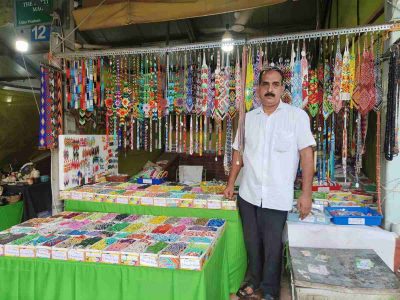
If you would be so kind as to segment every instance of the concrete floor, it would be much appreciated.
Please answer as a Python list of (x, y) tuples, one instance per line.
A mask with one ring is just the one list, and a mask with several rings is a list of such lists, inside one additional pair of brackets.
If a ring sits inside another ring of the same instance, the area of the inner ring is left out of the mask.
[[(281, 286), (280, 300), (292, 300), (291, 293), (290, 285), (290, 281), (286, 274), (282, 277)], [(262, 295), (256, 295), (256, 296), (249, 298), (242, 298), (243, 300), (247, 299), (247, 300), (251, 299), (252, 300), (260, 300), (262, 299)], [(232, 294), (230, 297), (230, 300), (239, 300), (239, 299), (236, 295)]]

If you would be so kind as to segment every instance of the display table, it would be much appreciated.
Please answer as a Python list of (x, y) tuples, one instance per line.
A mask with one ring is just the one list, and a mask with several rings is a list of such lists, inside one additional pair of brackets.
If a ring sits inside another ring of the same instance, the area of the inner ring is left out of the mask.
[(226, 246), (227, 264), (229, 276), (229, 291), (234, 294), (239, 287), (245, 275), (247, 263), (247, 257), (244, 242), (241, 221), (238, 211), (202, 209), (198, 208), (182, 208), (168, 207), (150, 206), (134, 205), (111, 203), (83, 201), (69, 200), (65, 200), (65, 210), (69, 211), (102, 212), (110, 212), (134, 214), (149, 215), (158, 215), (182, 217), (223, 218), (226, 222)]
[(226, 257), (226, 231), (219, 240), (212, 254), (201, 271), (176, 270), (134, 266), (112, 265), (101, 263), (97, 263), (62, 261), (36, 258), (0, 257), (1, 278), (0, 283), (1, 299), (14, 300), (84, 300), (88, 299), (105, 300), (127, 300), (135, 299), (158, 300), (185, 300), (189, 299), (208, 300), (222, 300), (229, 299), (228, 280), (228, 267)]
[(326, 225), (302, 223), (298, 222), (291, 222), (287, 221), (285, 232), (290, 247), (302, 247), (325, 248), (348, 249), (373, 249), (393, 272), (394, 268), (394, 256), (397, 234), (384, 230), (378, 227), (365, 226), (361, 225), (336, 225), (332, 224)]
[(6, 205), (4, 206), (0, 206), (0, 231), (7, 229), (10, 227), (20, 223), (22, 219), (23, 209), (23, 203), (24, 202), (20, 201), (15, 203)]
[(24, 209), (23, 220), (27, 220), (38, 216), (38, 213), (46, 211), (51, 211), (52, 207), (52, 199), (51, 182), (44, 182), (31, 185), (25, 184), (17, 184), (13, 185), (9, 184), (4, 185), (4, 193), (18, 194), (22, 194), (22, 198), (24, 202)]

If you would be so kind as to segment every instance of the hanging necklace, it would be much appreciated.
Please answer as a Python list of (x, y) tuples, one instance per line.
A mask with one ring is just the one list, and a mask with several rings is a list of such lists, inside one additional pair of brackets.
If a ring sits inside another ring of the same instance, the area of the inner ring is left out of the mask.
[(340, 47), (340, 39), (338, 36), (337, 43), (336, 54), (335, 59), (334, 76), (333, 87), (332, 100), (334, 111), (338, 114), (342, 107), (342, 104), (340, 96), (341, 81), (342, 69), (343, 62)]
[[(326, 51), (326, 56), (324, 66), (324, 86), (323, 107), (323, 116), (326, 121), (331, 114), (332, 114), (333, 110), (333, 105), (331, 100), (332, 98), (332, 71), (330, 61), (330, 55), (329, 51), (330, 50)], [(327, 49), (329, 49), (329, 40), (326, 45), (327, 45)]]
[(253, 73), (254, 73), (253, 69), (252, 56), (251, 51), (249, 51), (247, 61), (246, 77), (245, 92), (245, 102), (246, 112), (250, 111), (252, 109), (253, 105), (253, 94), (254, 80)]
[[(302, 106), (303, 101), (302, 94), (302, 82), (301, 71), (302, 73), (301, 66), (299, 45), (298, 43), (297, 50), (296, 59), (295, 59), (293, 67), (293, 73), (291, 81), (292, 91), (291, 89), (292, 95), (292, 104), (293, 106), (301, 108)], [(292, 47), (294, 47), (294, 44), (292, 44)], [(292, 56), (293, 58), (293, 54), (292, 52)]]
[(306, 55), (306, 51), (305, 40), (303, 42), (303, 48), (301, 52), (301, 57), (302, 55), (301, 62), (301, 68), (302, 88), (302, 106), (300, 107), (304, 108), (307, 106), (308, 102), (308, 92), (309, 86), (308, 67), (308, 63)]

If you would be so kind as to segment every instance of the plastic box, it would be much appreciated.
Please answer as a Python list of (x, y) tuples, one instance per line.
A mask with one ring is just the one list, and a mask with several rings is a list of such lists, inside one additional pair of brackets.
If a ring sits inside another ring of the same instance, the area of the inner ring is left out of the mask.
[[(378, 226), (381, 224), (383, 216), (378, 213), (377, 211), (372, 209), (368, 207), (328, 207), (324, 209), (332, 216), (331, 220), (334, 224), (343, 225), (361, 225)], [(371, 214), (371, 216), (335, 216), (330, 213), (335, 210), (339, 210), (352, 211), (360, 212), (364, 214)]]

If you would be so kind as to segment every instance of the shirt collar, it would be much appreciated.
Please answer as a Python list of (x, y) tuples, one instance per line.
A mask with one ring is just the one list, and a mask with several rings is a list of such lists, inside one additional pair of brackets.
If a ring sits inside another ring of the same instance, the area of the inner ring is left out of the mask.
[[(276, 112), (277, 111), (285, 108), (285, 104), (281, 99), (280, 102), (277, 108), (274, 112)], [(264, 113), (262, 105), (261, 106), (257, 108), (256, 114), (259, 114)]]

